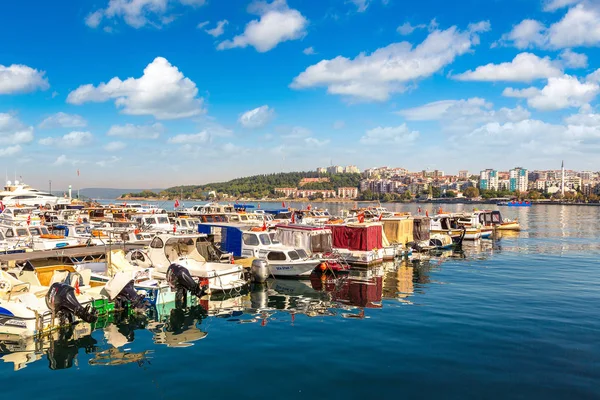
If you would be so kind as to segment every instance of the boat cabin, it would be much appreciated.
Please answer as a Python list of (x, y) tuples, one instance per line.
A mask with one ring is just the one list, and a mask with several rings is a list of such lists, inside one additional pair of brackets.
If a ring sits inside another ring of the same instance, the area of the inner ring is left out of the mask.
[(266, 231), (256, 227), (250, 230), (248, 226), (240, 225), (218, 224), (207, 224), (198, 225), (198, 232), (213, 236), (215, 245), (223, 251), (231, 253), (237, 257), (258, 257), (260, 249), (270, 249), (276, 246), (282, 246), (277, 239), (275, 233)]
[(280, 243), (287, 246), (304, 249), (308, 254), (323, 253), (328, 253), (332, 251), (332, 231), (326, 228), (294, 224), (287, 225), (276, 225), (276, 231), (275, 236)]

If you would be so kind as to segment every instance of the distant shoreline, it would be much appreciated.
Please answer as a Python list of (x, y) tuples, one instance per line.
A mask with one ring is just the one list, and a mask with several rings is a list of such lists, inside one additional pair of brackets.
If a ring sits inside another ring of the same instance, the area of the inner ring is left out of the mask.
[[(229, 203), (234, 202), (240, 203), (249, 202), (258, 203), (262, 202), (275, 203), (281, 202), (308, 203), (360, 203), (383, 204), (443, 204), (447, 205), (456, 204), (497, 204), (499, 200), (472, 200), (464, 198), (458, 199), (441, 199), (419, 200), (399, 200), (386, 202), (373, 200), (369, 201), (368, 200), (344, 199), (339, 198), (310, 200), (306, 198), (291, 199), (287, 198), (273, 199), (251, 199), (240, 199), (236, 200), (226, 199), (219, 200), (219, 202)], [(600, 202), (591, 203), (556, 201), (548, 200), (544, 201), (536, 200), (528, 200), (534, 205), (557, 205), (580, 206), (600, 206)], [(114, 202), (142, 201), (165, 202), (174, 201), (176, 199), (162, 198), (151, 198), (129, 197), (127, 198), (116, 198)], [(182, 201), (204, 202), (208, 200), (184, 199)]]

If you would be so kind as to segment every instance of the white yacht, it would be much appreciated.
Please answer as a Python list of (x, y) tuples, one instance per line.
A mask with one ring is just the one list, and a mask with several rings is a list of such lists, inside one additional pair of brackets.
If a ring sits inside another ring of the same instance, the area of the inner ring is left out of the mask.
[(58, 204), (70, 204), (70, 200), (66, 198), (60, 198), (50, 193), (39, 191), (22, 182), (16, 181), (14, 182), (8, 181), (3, 191), (0, 191), (0, 200), (4, 206), (13, 206), (17, 205), (28, 206), (49, 206), (53, 207)]

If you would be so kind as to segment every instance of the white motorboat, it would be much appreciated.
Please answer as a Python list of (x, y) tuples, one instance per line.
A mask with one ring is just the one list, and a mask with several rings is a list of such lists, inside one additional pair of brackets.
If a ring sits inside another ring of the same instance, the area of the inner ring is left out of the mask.
[(295, 249), (282, 246), (280, 249), (262, 250), (259, 253), (259, 258), (266, 260), (271, 275), (283, 277), (309, 277), (311, 274), (323, 261), (319, 258), (311, 258), (304, 250), (299, 248)]
[(3, 191), (0, 191), (0, 201), (6, 206), (15, 206), (17, 205), (37, 207), (42, 206), (50, 208), (55, 206), (58, 204), (70, 204), (70, 200), (66, 198), (60, 198), (49, 193), (37, 190), (22, 182), (16, 181), (14, 183), (8, 181)]
[(207, 280), (210, 291), (227, 291), (239, 289), (247, 284), (244, 275), (244, 269), (241, 265), (207, 261), (207, 258), (220, 259), (221, 257), (210, 252), (215, 250), (205, 234), (157, 234), (147, 250), (134, 250), (128, 254), (127, 259), (136, 266), (150, 266), (154, 267), (153, 275), (157, 278), (165, 279), (168, 268), (172, 264), (180, 265), (186, 268), (193, 277), (201, 278)]

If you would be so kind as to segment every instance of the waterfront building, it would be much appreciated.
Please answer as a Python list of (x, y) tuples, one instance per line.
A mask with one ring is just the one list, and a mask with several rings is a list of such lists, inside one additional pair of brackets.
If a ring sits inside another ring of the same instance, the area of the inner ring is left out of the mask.
[(352, 165), (344, 167), (344, 172), (347, 173), (360, 173), (360, 171), (357, 166)]
[(480, 178), (479, 185), (481, 190), (498, 190), (498, 171), (493, 169), (487, 169), (480, 172)]
[(326, 174), (327, 172), (327, 168), (323, 167), (320, 167), (316, 169), (317, 173), (322, 174)]
[(458, 178), (461, 180), (465, 180), (469, 178), (469, 174), (468, 170), (460, 170), (458, 173)]
[(528, 189), (528, 177), (527, 170), (521, 167), (517, 167), (509, 170), (509, 178), (510, 184), (508, 190), (512, 192), (517, 191), (522, 192), (526, 192)]
[(348, 198), (352, 199), (358, 197), (358, 188), (354, 187), (339, 187), (337, 191), (337, 196), (340, 198)]
[(334, 190), (297, 190), (296, 195), (298, 197), (303, 198), (307, 198), (313, 196), (320, 192), (323, 196), (323, 198), (332, 198), (336, 197), (336, 194)]
[(295, 188), (276, 188), (274, 189), (275, 193), (280, 193), (286, 196), (287, 197), (293, 196), (294, 198), (296, 195), (297, 189)]

